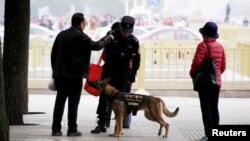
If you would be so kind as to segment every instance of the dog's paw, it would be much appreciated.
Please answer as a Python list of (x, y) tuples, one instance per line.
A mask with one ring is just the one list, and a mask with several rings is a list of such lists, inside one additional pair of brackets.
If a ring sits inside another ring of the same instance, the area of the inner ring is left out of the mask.
[(109, 134), (109, 137), (119, 137), (121, 135), (117, 134)]
[(115, 134), (109, 134), (109, 137), (114, 137)]
[(164, 135), (161, 137), (166, 138), (167, 138), (167, 135)]

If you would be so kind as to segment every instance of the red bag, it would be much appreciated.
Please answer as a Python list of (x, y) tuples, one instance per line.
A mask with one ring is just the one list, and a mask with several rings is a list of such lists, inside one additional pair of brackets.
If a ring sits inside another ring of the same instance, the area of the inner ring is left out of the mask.
[(102, 57), (103, 56), (101, 56), (97, 64), (91, 64), (90, 66), (88, 78), (85, 83), (84, 88), (88, 93), (94, 96), (99, 96), (100, 94), (100, 92), (95, 88), (94, 88), (88, 84), (88, 80), (89, 81), (101, 80), (102, 70), (102, 66), (100, 66), (101, 61)]

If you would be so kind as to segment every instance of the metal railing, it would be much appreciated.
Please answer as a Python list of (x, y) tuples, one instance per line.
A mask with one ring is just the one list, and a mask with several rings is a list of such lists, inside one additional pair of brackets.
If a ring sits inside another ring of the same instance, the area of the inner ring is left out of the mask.
[[(138, 76), (144, 76), (140, 79), (144, 80), (144, 87), (148, 89), (192, 89), (192, 81), (189, 75), (189, 72), (194, 54), (196, 49), (197, 43), (184, 41), (182, 42), (174, 42), (146, 41), (142, 46), (142, 52), (145, 53), (145, 58), (141, 58), (145, 63), (145, 68), (140, 68), (144, 70), (139, 72), (144, 74)], [(232, 48), (230, 45), (224, 45), (226, 54), (227, 63), (227, 67), (225, 72), (223, 73), (222, 78), (223, 84), (222, 89), (250, 90), (250, 46), (241, 48), (238, 45)]]
[[(145, 61), (145, 68), (140, 68), (144, 70), (139, 72), (143, 73), (141, 80), (143, 80), (143, 86), (147, 89), (192, 89), (192, 81), (189, 76), (189, 72), (191, 64), (198, 42), (184, 41), (164, 41), (143, 41), (142, 48), (141, 48), (145, 54), (145, 58), (141, 59)], [(224, 46), (226, 53), (227, 67), (225, 71), (222, 76), (222, 89), (229, 90), (250, 90), (250, 36), (248, 33), (250, 32), (250, 28), (228, 25), (220, 25), (219, 28), (220, 38), (219, 42)], [(139, 84), (138, 82), (136, 86), (140, 88)]]
[[(136, 89), (192, 89), (192, 81), (189, 75), (189, 72), (197, 43), (198, 42), (177, 41), (179, 42), (170, 41), (166, 42), (160, 41), (146, 41), (141, 44), (141, 52), (142, 56), (141, 61), (141, 66), (139, 72), (137, 76), (137, 82), (132, 86)], [(250, 47), (243, 46), (235, 43), (231, 44), (227, 43), (228, 44), (223, 44), (225, 48), (227, 61), (227, 68), (225, 72), (222, 76), (223, 85), (222, 89), (236, 89), (238, 90), (245, 89), (243, 90), (250, 89)], [(52, 44), (46, 44), (37, 42), (31, 43), (29, 62), (29, 80), (41, 80), (47, 81), (51, 77), (50, 56)], [(92, 55), (92, 62), (96, 62), (96, 60), (99, 56), (101, 52), (94, 52)]]
[[(133, 87), (140, 90), (151, 89), (192, 89), (192, 81), (189, 75), (191, 64), (198, 42), (184, 41), (143, 41), (141, 44), (141, 55), (142, 53), (141, 66), (137, 76), (137, 80)], [(250, 90), (250, 45), (249, 34), (250, 28), (241, 27), (226, 25), (220, 25), (220, 36), (221, 42), (225, 48), (226, 53), (227, 67), (225, 72), (222, 76), (222, 89), (229, 90)], [(30, 42), (29, 59), (29, 87), (42, 88), (47, 88), (47, 83), (51, 76), (50, 53), (51, 53), (52, 43), (45, 42), (38, 37), (34, 37)], [(95, 62), (99, 57), (101, 52), (93, 52), (91, 58), (91, 62)], [(2, 49), (3, 51), (3, 44)]]
[[(137, 76), (137, 82), (132, 86), (136, 89), (142, 89), (140, 90), (149, 89), (192, 89), (192, 81), (189, 75), (191, 64), (195, 51), (195, 49), (198, 43), (197, 42), (179, 41), (178, 42), (172, 41), (144, 41), (141, 45), (141, 55), (142, 53), (141, 66), (139, 72)], [(223, 81), (222, 89), (231, 90), (250, 90), (250, 42), (221, 42), (225, 48), (226, 53), (227, 67), (225, 71), (222, 76), (222, 83)], [(32, 41), (30, 45), (29, 56), (29, 72), (28, 76), (31, 83), (37, 83), (37, 87), (46, 87), (46, 82), (50, 79), (51, 75), (50, 56), (52, 45), (52, 43), (43, 42), (38, 38)], [(92, 55), (92, 62), (96, 62), (101, 52), (94, 52)], [(38, 81), (43, 82), (41, 86)]]

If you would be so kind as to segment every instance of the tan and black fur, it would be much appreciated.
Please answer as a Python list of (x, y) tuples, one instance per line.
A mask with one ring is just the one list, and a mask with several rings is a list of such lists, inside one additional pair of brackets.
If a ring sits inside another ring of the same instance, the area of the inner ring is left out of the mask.
[[(148, 96), (147, 100), (139, 106), (137, 110), (144, 110), (144, 114), (145, 116), (148, 120), (155, 121), (160, 124), (160, 128), (158, 134), (160, 136), (162, 132), (162, 128), (164, 127), (165, 129), (165, 133), (162, 137), (167, 137), (169, 128), (169, 123), (165, 122), (162, 116), (162, 112), (163, 114), (169, 117), (174, 117), (178, 114), (179, 108), (176, 108), (174, 112), (171, 112), (167, 109), (163, 100), (159, 98), (151, 96)], [(113, 134), (110, 134), (110, 136), (118, 137), (122, 135), (123, 119), (127, 112), (127, 106), (125, 102), (120, 100), (112, 100), (111, 103), (112, 110), (114, 111), (115, 115), (116, 122), (114, 132)], [(110, 78), (108, 78), (104, 80), (92, 81), (87, 82), (92, 86), (98, 89), (102, 94), (106, 94), (110, 96), (117, 94), (120, 91), (108, 84)], [(132, 108), (132, 112), (137, 112), (135, 111), (134, 111)]]

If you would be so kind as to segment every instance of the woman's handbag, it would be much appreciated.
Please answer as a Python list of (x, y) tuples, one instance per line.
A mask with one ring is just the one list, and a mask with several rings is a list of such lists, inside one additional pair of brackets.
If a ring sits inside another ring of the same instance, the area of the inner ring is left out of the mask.
[(210, 50), (207, 43), (206, 49), (207, 47), (208, 53), (208, 58), (202, 65), (200, 70), (201, 70), (196, 76), (193, 80), (193, 87), (194, 91), (199, 91), (206, 88), (206, 87), (217, 86), (217, 79), (216, 68), (216, 64), (215, 59), (211, 59), (210, 54)]
[(88, 93), (94, 96), (99, 96), (100, 94), (100, 93), (97, 89), (93, 87), (88, 84), (88, 81), (92, 81), (101, 80), (102, 72), (102, 66), (100, 66), (102, 58), (102, 55), (99, 59), (97, 64), (91, 64), (90, 67), (89, 71), (88, 78), (85, 83), (84, 88)]

